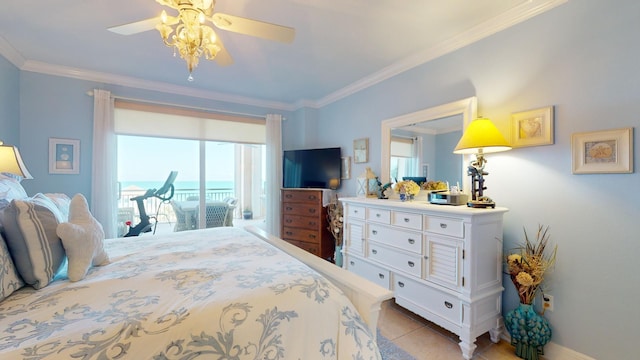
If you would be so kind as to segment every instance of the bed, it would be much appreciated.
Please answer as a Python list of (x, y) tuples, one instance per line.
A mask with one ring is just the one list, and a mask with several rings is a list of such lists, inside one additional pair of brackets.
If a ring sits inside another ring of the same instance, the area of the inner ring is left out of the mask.
[[(164, 235), (104, 240), (102, 246), (109, 260), (99, 266), (89, 266), (83, 278), (70, 281), (64, 267), (71, 275), (72, 257), (50, 282), (39, 288), (27, 285), (16, 288), (0, 302), (0, 359), (321, 359), (381, 359), (375, 340), (377, 317), (381, 302), (392, 297), (390, 292), (296, 248), (258, 228), (243, 229), (223, 227)], [(0, 264), (5, 270), (1, 282), (8, 283), (6, 265), (10, 258), (4, 254)], [(1, 240), (0, 253), (12, 250)]]

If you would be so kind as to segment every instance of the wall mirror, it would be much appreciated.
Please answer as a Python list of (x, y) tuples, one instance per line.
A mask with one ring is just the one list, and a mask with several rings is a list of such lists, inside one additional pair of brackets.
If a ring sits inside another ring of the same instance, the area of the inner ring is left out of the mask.
[(398, 174), (398, 152), (402, 152), (402, 143), (410, 143), (413, 154), (410, 161), (400, 165), (401, 169), (400, 173), (409, 176), (425, 177), (429, 180), (438, 180), (447, 181), (453, 186), (458, 182), (463, 190), (467, 193), (467, 167), (469, 156), (453, 154), (453, 149), (457, 143), (466, 127), (477, 115), (477, 101), (476, 96), (448, 103), (382, 121), (381, 130), (381, 172), (380, 179), (382, 183), (397, 180), (391, 176)]

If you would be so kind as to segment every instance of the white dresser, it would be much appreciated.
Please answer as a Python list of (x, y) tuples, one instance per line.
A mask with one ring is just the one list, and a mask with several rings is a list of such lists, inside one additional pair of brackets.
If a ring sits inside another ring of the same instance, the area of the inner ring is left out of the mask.
[(502, 328), (501, 306), (502, 282), (502, 227), (505, 208), (485, 209), (474, 209), (462, 206), (433, 205), (423, 201), (403, 202), (391, 200), (356, 198), (340, 198), (344, 206), (345, 221), (344, 246), (344, 268), (393, 291), (396, 303), (460, 336), (460, 345), (464, 359), (471, 359), (477, 337), (489, 331), (493, 342), (498, 342)]

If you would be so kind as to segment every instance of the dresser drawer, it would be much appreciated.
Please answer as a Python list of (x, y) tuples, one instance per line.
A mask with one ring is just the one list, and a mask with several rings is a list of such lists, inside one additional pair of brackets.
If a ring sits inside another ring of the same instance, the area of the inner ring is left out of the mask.
[(322, 203), (322, 193), (319, 191), (312, 191), (290, 190), (282, 190), (282, 202), (302, 202), (311, 203), (317, 205)]
[(417, 277), (421, 277), (422, 269), (422, 256), (415, 254), (410, 254), (398, 251), (369, 241), (368, 258), (396, 269)]
[(383, 225), (371, 223), (368, 228), (367, 238), (383, 244), (389, 245), (418, 254), (422, 254), (422, 234), (418, 232), (393, 228)]
[(425, 224), (425, 230), (431, 232), (439, 234), (457, 237), (464, 238), (464, 222), (460, 219), (451, 218), (432, 216), (430, 215), (426, 217)]
[(317, 217), (321, 215), (320, 209), (317, 205), (304, 203), (283, 203), (282, 207), (283, 215), (290, 214), (294, 215), (309, 216), (313, 216)]
[(366, 210), (364, 207), (351, 205), (352, 204), (348, 204), (347, 206), (346, 204), (346, 213), (349, 219), (355, 219), (364, 220), (366, 216)]
[(422, 215), (420, 214), (399, 212), (393, 211), (391, 218), (391, 224), (397, 226), (410, 229), (417, 230), (422, 230)]
[[(460, 326), (462, 322), (462, 305), (460, 300), (454, 295), (449, 294), (427, 285), (410, 279), (410, 278), (400, 275), (394, 275), (394, 279), (393, 288), (396, 298), (401, 305), (403, 299), (415, 306), (417, 305), (421, 311), (417, 311), (418, 314), (422, 315), (429, 320), (433, 319), (428, 314), (432, 314), (447, 320), (452, 323)], [(439, 322), (434, 319), (437, 324)]]
[(319, 244), (320, 240), (320, 235), (318, 231), (310, 230), (306, 229), (289, 227), (285, 226), (283, 230), (282, 238), (286, 240), (296, 240), (318, 244)]
[(284, 240), (308, 252), (317, 256), (321, 256), (320, 248), (318, 243), (312, 243), (300, 241), (290, 239), (286, 239)]
[(321, 225), (321, 220), (317, 216), (315, 217), (304, 216), (284, 214), (283, 218), (284, 226), (289, 227), (304, 228), (313, 230), (317, 230)]
[(367, 218), (369, 221), (386, 224), (390, 224), (391, 215), (391, 211), (389, 210), (380, 209), (376, 208), (367, 208)]
[(346, 269), (358, 275), (383, 287), (390, 290), (391, 282), (391, 275), (389, 271), (365, 261), (359, 258), (353, 257), (347, 257), (345, 264)]

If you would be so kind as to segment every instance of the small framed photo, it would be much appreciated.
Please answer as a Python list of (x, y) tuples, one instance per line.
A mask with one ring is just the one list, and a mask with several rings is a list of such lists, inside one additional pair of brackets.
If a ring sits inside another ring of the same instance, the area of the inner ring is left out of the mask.
[(574, 174), (613, 173), (633, 173), (633, 128), (624, 128), (611, 130), (576, 133), (572, 134), (572, 170)]
[(541, 108), (512, 114), (511, 119), (511, 146), (515, 148), (522, 147), (545, 145), (549, 145), (554, 143), (554, 115), (553, 106)]
[(361, 138), (363, 139), (358, 139), (354, 140), (354, 163), (364, 163), (368, 162), (368, 138)]
[(55, 138), (49, 138), (49, 174), (79, 174), (80, 140)]
[(350, 179), (351, 177), (351, 156), (341, 157), (342, 161), (342, 168), (341, 179)]

